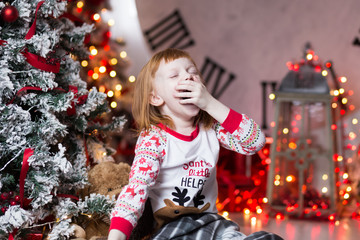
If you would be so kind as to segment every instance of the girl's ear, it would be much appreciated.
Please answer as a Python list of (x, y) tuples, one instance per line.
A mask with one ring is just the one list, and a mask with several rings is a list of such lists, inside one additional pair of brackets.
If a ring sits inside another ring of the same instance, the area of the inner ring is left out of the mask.
[(149, 100), (151, 105), (156, 106), (161, 106), (164, 102), (164, 100), (158, 95), (153, 91), (152, 91), (150, 95), (150, 99)]

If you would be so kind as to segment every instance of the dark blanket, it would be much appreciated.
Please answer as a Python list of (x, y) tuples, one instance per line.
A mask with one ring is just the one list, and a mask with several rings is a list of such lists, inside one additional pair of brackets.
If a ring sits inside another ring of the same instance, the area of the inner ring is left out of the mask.
[(152, 240), (170, 240), (168, 239), (177, 240), (226, 240), (283, 240), (282, 238), (275, 234), (263, 231), (257, 232), (247, 236), (240, 232), (237, 224), (224, 218), (218, 214), (208, 213), (203, 213), (201, 214), (196, 214), (185, 216), (167, 224), (151, 237)]

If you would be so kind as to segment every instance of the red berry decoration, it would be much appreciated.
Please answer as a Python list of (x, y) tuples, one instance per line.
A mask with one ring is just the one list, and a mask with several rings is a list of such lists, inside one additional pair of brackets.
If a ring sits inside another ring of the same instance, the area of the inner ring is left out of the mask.
[(9, 193), (5, 192), (1, 194), (1, 199), (3, 200), (7, 200), (9, 197)]
[(11, 23), (17, 20), (17, 19), (19, 15), (18, 10), (13, 6), (5, 6), (1, 11), (1, 15), (2, 19), (6, 22)]
[(16, 202), (20, 202), (20, 196), (18, 195), (17, 194), (14, 198), (14, 199)]

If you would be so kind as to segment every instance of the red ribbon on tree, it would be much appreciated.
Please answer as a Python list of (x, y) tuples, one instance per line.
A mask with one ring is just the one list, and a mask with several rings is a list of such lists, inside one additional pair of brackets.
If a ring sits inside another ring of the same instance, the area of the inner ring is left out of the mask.
[[(78, 97), (78, 90), (76, 86), (69, 85), (69, 91), (72, 91), (74, 93), (75, 97), (76, 98), (73, 98), (78, 100), (78, 103), (76, 104), (80, 105), (84, 104), (86, 102), (88, 95), (82, 95)], [(71, 107), (67, 109), (67, 114), (70, 116), (72, 116), (76, 114), (75, 103), (76, 102), (72, 101), (71, 106)]]
[[(22, 53), (25, 57), (28, 63), (34, 67), (44, 71), (50, 72), (57, 73), (60, 71), (60, 61), (56, 59), (50, 59), (48, 60), (43, 57), (37, 55), (29, 52), (26, 48)], [(41, 6), (45, 1), (42, 1), (38, 2), (37, 7), (35, 13), (35, 18), (32, 24), (25, 37), (27, 40), (31, 39), (34, 35), (36, 31), (36, 24), (38, 11)]]
[(0, 40), (0, 46), (2, 46), (6, 44), (8, 42), (4, 40)]
[(25, 39), (29, 40), (29, 38), (30, 40), (35, 33), (36, 29), (36, 27), (37, 13), (39, 9), (41, 6), (45, 1), (41, 1), (39, 2), (38, 2), (35, 14), (35, 18), (34, 21), (31, 26), (28, 32), (25, 37)]
[[(71, 107), (67, 109), (67, 113), (70, 117), (71, 116), (76, 114), (75, 104), (75, 101), (77, 101), (77, 105), (80, 105), (85, 104), (88, 97), (88, 95), (87, 94), (79, 96), (78, 95), (78, 89), (76, 86), (70, 85), (69, 86), (69, 91), (71, 91), (73, 92), (75, 96), (72, 102), (71, 103)], [(7, 105), (12, 104), (16, 97), (23, 93), (29, 90), (39, 91), (43, 91), (40, 87), (36, 87), (26, 86), (28, 87), (24, 87), (19, 90)], [(65, 93), (66, 92), (64, 89), (60, 88), (55, 88), (47, 90), (57, 90)]]
[(26, 176), (29, 168), (29, 164), (28, 161), (29, 157), (33, 155), (34, 151), (30, 148), (26, 148), (24, 152), (23, 158), (23, 162), (20, 174), (20, 179), (19, 183), (20, 187), (19, 193), (20, 197), (20, 206), (23, 207), (24, 203), (24, 188)]
[(50, 61), (47, 61), (45, 58), (29, 52), (28, 51), (26, 48), (22, 53), (25, 57), (28, 63), (34, 67), (41, 70), (49, 72), (58, 73), (60, 70), (60, 62), (55, 59), (51, 59)]

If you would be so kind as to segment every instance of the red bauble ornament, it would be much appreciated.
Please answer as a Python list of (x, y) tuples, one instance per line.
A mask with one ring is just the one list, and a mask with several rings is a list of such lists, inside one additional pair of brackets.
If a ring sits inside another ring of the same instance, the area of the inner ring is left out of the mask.
[(19, 15), (18, 10), (13, 6), (5, 6), (1, 11), (1, 16), (4, 21), (10, 23), (16, 21)]

